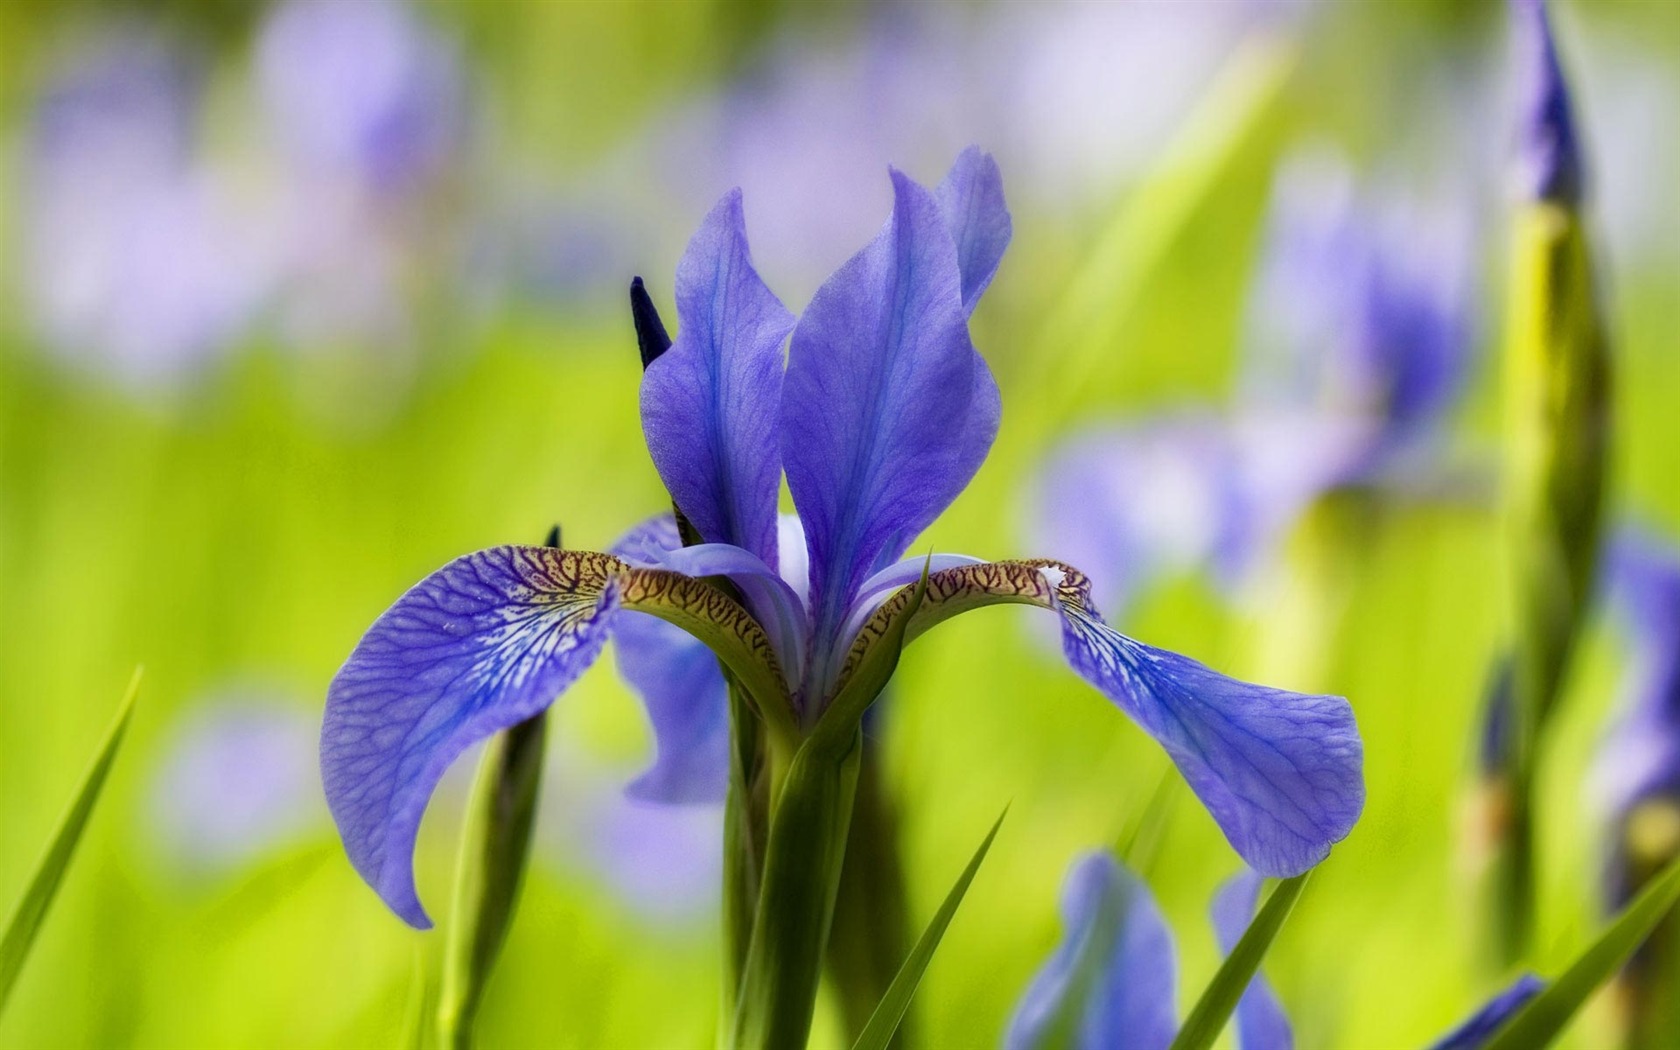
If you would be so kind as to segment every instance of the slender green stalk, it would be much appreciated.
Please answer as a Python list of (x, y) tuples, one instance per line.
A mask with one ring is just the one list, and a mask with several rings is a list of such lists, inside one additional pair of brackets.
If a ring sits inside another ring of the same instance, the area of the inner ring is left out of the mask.
[(438, 1009), (438, 1025), (441, 1041), (452, 1050), (472, 1046), (475, 1020), (491, 973), (510, 928), (529, 851), (546, 743), (546, 714), (540, 714), (496, 736), (485, 753), (475, 783), (457, 867), (456, 890)]
[(1521, 957), (1530, 936), (1534, 909), (1534, 829), (1533, 792), (1537, 748), (1557, 702), (1590, 600), (1598, 553), (1610, 414), (1609, 358), (1582, 219), (1576, 208), (1553, 201), (1527, 204), (1517, 215), (1507, 348), (1509, 485), (1507, 493), (1513, 552), (1512, 708), (1507, 777), (1510, 793), (1506, 826), (1490, 868), (1494, 948), (1498, 962), (1508, 964)]
[(1101, 230), (1043, 326), (1032, 357), (1041, 375), (1053, 378), (1053, 394), (1060, 411), (1047, 418), (1065, 418), (1069, 404), (1104, 388), (1093, 380), (1113, 357), (1125, 328), (1154, 274), (1217, 188), (1270, 125), (1298, 57), (1297, 47), (1288, 39), (1258, 34), (1243, 42), (1213, 79), (1146, 179)]
[(808, 1036), (843, 863), (862, 753), (861, 732), (856, 726), (844, 740), (835, 732), (813, 734), (794, 757), (772, 817), (761, 888), (730, 1041), (734, 1047), (773, 1050), (804, 1047)]
[[(456, 1050), (472, 1046), (475, 1020), (491, 973), (511, 926), (528, 857), (540, 789), (547, 734), (547, 716), (545, 711), (498, 734), (485, 751), (472, 789), (458, 857), (453, 906), (437, 1008), (439, 1038), (445, 1047)], [(548, 547), (561, 547), (561, 529), (556, 524), (545, 541)]]
[(1680, 861), (1676, 861), (1648, 883), (1640, 893), (1572, 963), (1561, 975), (1521, 1009), (1485, 1044), (1485, 1050), (1524, 1050), (1545, 1046), (1558, 1037), (1586, 1001), (1630, 958), (1680, 899)]
[[(1626, 1050), (1665, 1050), (1680, 1044), (1680, 953), (1680, 917), (1672, 912), (1660, 921), (1648, 940), (1621, 971), (1617, 979), (1617, 1004), (1620, 1008)], [(1658, 879), (1680, 854), (1680, 804), (1671, 798), (1653, 798), (1637, 805), (1625, 816), (1618, 831), (1621, 861), (1626, 867), (1627, 885), (1641, 888)]]
[[(837, 994), (846, 1040), (857, 1041), (909, 956), (911, 946), (906, 879), (899, 838), (899, 814), (883, 777), (880, 750), (866, 738), (827, 958), (827, 970)], [(890, 1046), (914, 1045), (909, 1017), (900, 1018)]]
[(732, 683), (729, 691), (731, 736), (729, 782), (725, 807), (723, 870), (723, 938), (725, 954), (722, 1010), (720, 1016), (720, 1044), (728, 1045), (758, 905), (766, 846), (769, 835), (770, 787), (769, 759), (764, 730), (745, 695)]
[(0, 1012), (4, 1011), (6, 1003), (59, 888), (101, 792), (130, 720), (142, 675), (141, 669), (136, 667), (117, 713), (67, 810), (60, 818), (47, 848), (37, 865), (26, 889), (0, 932)]
[(902, 1031), (901, 1027), (915, 993), (930, 962), (987, 853), (1007, 813), (1007, 806), (996, 820), (901, 967), (894, 976), (882, 998), (853, 1044), (853, 1050), (884, 1050), (893, 1044)]

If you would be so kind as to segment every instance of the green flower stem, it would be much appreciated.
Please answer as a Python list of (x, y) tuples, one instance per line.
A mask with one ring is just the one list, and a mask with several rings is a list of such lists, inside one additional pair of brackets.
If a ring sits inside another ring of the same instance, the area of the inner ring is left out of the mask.
[(862, 754), (861, 731), (855, 723), (849, 732), (814, 731), (792, 760), (772, 813), (761, 887), (734, 1017), (730, 1046), (759, 1050), (785, 1050), (803, 1047), (808, 1036), (841, 875)]
[(1593, 279), (1589, 247), (1580, 213), (1571, 207), (1544, 202), (1526, 206), (1517, 214), (1507, 344), (1508, 509), (1513, 550), (1513, 712), (1508, 778), (1511, 794), (1504, 840), (1495, 844), (1491, 893), (1504, 903), (1492, 911), (1495, 958), (1505, 965), (1520, 959), (1530, 936), (1534, 903), (1532, 790), (1537, 748), (1559, 694), (1588, 606), (1597, 564), (1610, 417), (1610, 359)]
[[(1658, 924), (1648, 940), (1617, 976), (1616, 991), (1625, 1035), (1623, 1045), (1630, 1050), (1662, 1050), (1680, 1045), (1680, 997), (1674, 993), (1680, 986), (1680, 917), (1672, 912)], [(1680, 803), (1671, 798), (1657, 798), (1637, 805), (1625, 818), (1618, 834), (1631, 885), (1642, 888), (1654, 882), (1680, 855)]]
[[(866, 740), (854, 803), (852, 829), (848, 837), (826, 964), (838, 998), (846, 1043), (855, 1042), (869, 1022), (909, 954), (911, 942), (905, 872), (899, 840), (899, 812), (883, 778), (880, 751)], [(913, 1044), (908, 1016), (900, 1024), (889, 1045), (895, 1048)]]
[(752, 933), (769, 830), (770, 781), (768, 753), (764, 729), (738, 685), (730, 681), (730, 763), (728, 793), (725, 807), (723, 873), (723, 935), (725, 958), (720, 1044), (727, 1044)]
[(498, 735), (487, 749), (475, 782), (457, 868), (456, 889), (438, 1008), (439, 1035), (444, 1046), (455, 1050), (473, 1045), (472, 1030), (488, 979), (510, 927), (529, 851), (546, 742), (546, 714), (540, 714)]

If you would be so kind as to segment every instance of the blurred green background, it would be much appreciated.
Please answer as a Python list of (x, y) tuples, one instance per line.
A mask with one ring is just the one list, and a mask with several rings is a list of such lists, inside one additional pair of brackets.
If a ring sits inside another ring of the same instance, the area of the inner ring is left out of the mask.
[[(794, 309), (886, 218), (888, 160), (931, 183), (969, 141), (996, 153), (1012, 200), (1016, 240), (973, 329), (1004, 391), (1004, 427), (989, 465), (923, 543), (989, 557), (1031, 555), (1033, 472), (1056, 438), (1086, 423), (1229, 399), (1273, 173), (1305, 143), (1338, 148), (1363, 175), (1453, 198), (1475, 218), (1478, 319), (1471, 385), (1444, 438), (1452, 460), (1486, 481), (1453, 505), (1396, 503), (1327, 548), (1310, 514), (1263, 583), (1235, 601), (1195, 574), (1153, 589), (1122, 616), (1124, 630), (1239, 675), (1351, 697), (1366, 741), (1369, 802), (1362, 823), (1322, 868), (1266, 965), (1305, 1046), (1422, 1045), (1501, 983), (1478, 963), (1464, 845), (1480, 693), (1505, 620), (1497, 506), (1499, 339), (1511, 100), (1504, 7), (1493, 4), (1200, 4), (340, 3), (328, 9), (223, 2), (0, 4), (0, 902), (17, 895), (136, 663), (147, 667), (137, 716), (91, 830), (0, 1027), (0, 1047), (395, 1045), (418, 972), (435, 974), (441, 943), (390, 916), (344, 860), (314, 780), (313, 739), (327, 682), (362, 631), (405, 587), (455, 554), (565, 528), (568, 545), (597, 549), (666, 502), (641, 441), (626, 283), (641, 272), (667, 312), (673, 262), (711, 201), (741, 183), (760, 271)], [(1160, 751), (1066, 669), (1022, 609), (953, 622), (910, 651), (879, 730), (889, 783), (901, 799), (915, 910), (925, 920), (1004, 803), (1011, 812), (916, 1001), (929, 1045), (992, 1046), (1019, 993), (1059, 937), (1056, 897), (1069, 858), (1118, 838), (1168, 767)], [(696, 1046), (717, 1023), (714, 813), (628, 814), (614, 792), (651, 754), (645, 718), (606, 660), (563, 700), (536, 862), (480, 1024), (486, 1046)], [(1618, 364), (1612, 517), (1680, 531), (1678, 404), (1680, 8), (1654, 2), (1566, 5), (1556, 15), (1586, 127)], [(1555, 972), (1597, 925), (1603, 834), (1586, 785), (1625, 649), (1607, 621), (1595, 627), (1543, 760), (1541, 925), (1533, 966)], [(1178, 936), (1186, 1004), (1217, 964), (1205, 906), (1238, 859), (1183, 791), (1149, 880)], [(454, 777), (421, 835), (421, 895), (443, 913), (465, 778)], [(638, 822), (677, 857), (619, 849), (611, 830)], [(1571, 1036), (1601, 1046), (1612, 1020), (1601, 1006)]]

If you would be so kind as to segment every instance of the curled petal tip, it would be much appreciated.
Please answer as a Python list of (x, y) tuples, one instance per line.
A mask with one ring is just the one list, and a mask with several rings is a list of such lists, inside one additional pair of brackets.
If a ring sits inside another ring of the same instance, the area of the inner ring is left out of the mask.
[(976, 146), (970, 146), (961, 153), (935, 193), (942, 217), (956, 245), (961, 278), (964, 312), (971, 314), (995, 274), (1012, 236), (1012, 220), (1004, 198), (1001, 172), (994, 159)]

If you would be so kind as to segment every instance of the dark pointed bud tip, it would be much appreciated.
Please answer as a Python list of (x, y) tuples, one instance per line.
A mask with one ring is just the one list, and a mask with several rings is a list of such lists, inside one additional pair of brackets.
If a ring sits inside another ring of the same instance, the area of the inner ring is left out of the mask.
[(1568, 87), (1559, 59), (1545, 0), (1511, 0), (1518, 42), (1522, 105), (1518, 160), (1519, 189), (1525, 198), (1576, 206), (1581, 200), (1584, 177), (1580, 146)]
[(644, 369), (671, 347), (672, 342), (645, 288), (641, 277), (637, 276), (632, 279), (630, 290), (630, 301), (642, 365)]
[(562, 547), (562, 530), (560, 524), (555, 524), (550, 530), (544, 543), (545, 547), (556, 548)]

